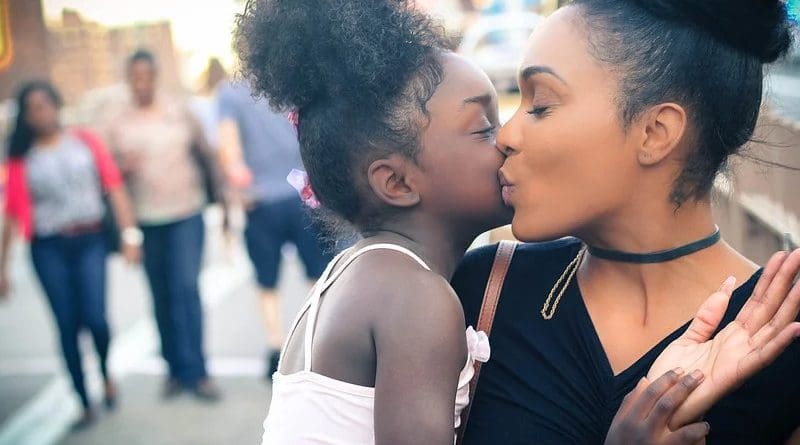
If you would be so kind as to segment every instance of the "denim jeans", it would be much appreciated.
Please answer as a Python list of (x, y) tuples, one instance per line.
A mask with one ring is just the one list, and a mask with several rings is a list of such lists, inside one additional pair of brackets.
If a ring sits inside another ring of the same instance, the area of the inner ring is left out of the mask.
[(107, 251), (104, 237), (99, 233), (72, 236), (60, 235), (34, 238), (31, 244), (31, 256), (34, 268), (49, 301), (58, 329), (63, 355), (75, 389), (84, 407), (89, 407), (89, 399), (85, 387), (81, 356), (78, 342), (79, 332), (86, 327), (92, 335), (103, 375), (107, 377), (107, 358), (110, 340), (110, 331), (106, 318), (106, 267)]
[(142, 226), (144, 237), (143, 249), (144, 253), (144, 264), (152, 294), (154, 311), (161, 339), (161, 352), (168, 366), (170, 378), (176, 379), (188, 387), (192, 387), (207, 376), (203, 346), (203, 316), (198, 283), (201, 266), (205, 231), (202, 215), (199, 214), (189, 218), (168, 224)]

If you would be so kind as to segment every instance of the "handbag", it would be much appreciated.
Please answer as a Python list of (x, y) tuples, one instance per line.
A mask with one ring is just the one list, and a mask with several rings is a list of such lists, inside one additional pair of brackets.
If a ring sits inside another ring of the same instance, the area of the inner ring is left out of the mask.
[(101, 222), (102, 233), (108, 253), (119, 253), (121, 249), (121, 236), (115, 215), (108, 194), (104, 192), (103, 197), (103, 204), (105, 209), (103, 218)]
[[(121, 249), (121, 236), (118, 225), (108, 193), (104, 190), (102, 194), (102, 200), (104, 209), (104, 213), (101, 222), (101, 231), (105, 242), (106, 248), (109, 253), (118, 253)], [(88, 147), (91, 147), (94, 142), (83, 130), (77, 129), (74, 134)], [(96, 166), (98, 180), (102, 185), (102, 179), (100, 175), (99, 167)]]
[(191, 147), (191, 155), (200, 175), (203, 190), (207, 205), (219, 203), (221, 200), (219, 182), (217, 178), (216, 171), (211, 155), (204, 150), (199, 143), (193, 143)]
[[(488, 337), (491, 331), (497, 307), (506, 276), (517, 246), (516, 242), (503, 240), (499, 243), (485, 290), (482, 306), (480, 311), (476, 330), (484, 332)], [(482, 363), (475, 360), (474, 367), (475, 372), (469, 384), (469, 402), (461, 414), (461, 422), (456, 435), (458, 445), (462, 444), (468, 421), (473, 399), (479, 378)]]

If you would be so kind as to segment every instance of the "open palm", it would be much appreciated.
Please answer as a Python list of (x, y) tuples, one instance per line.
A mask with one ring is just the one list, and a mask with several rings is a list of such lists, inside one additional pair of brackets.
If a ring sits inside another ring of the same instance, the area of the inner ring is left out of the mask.
[(748, 378), (774, 361), (800, 334), (800, 323), (795, 321), (800, 309), (800, 284), (793, 284), (800, 268), (800, 248), (790, 254), (785, 252), (778, 253), (770, 260), (752, 295), (734, 320), (714, 335), (726, 311), (736, 281), (732, 279), (727, 280), (719, 291), (711, 295), (700, 308), (696, 316), (684, 334), (669, 345), (656, 360), (648, 373), (647, 380), (653, 381), (668, 371), (677, 368), (682, 368), (688, 372), (698, 369), (703, 372), (705, 379), (689, 396), (670, 421), (670, 429), (674, 430), (698, 419), (721, 398), (739, 386)]

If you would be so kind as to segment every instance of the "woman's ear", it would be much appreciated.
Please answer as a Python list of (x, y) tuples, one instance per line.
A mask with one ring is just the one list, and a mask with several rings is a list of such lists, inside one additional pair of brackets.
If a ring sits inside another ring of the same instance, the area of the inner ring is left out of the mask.
[(639, 164), (643, 166), (654, 166), (666, 159), (680, 147), (687, 127), (687, 117), (685, 109), (680, 105), (673, 103), (664, 103), (653, 107), (642, 116), (644, 133), (642, 142), (637, 154)]
[(368, 168), (368, 181), (371, 188), (380, 201), (394, 207), (412, 207), (420, 203), (420, 196), (410, 176), (414, 164), (405, 157), (397, 154), (393, 154), (388, 157), (374, 161)]

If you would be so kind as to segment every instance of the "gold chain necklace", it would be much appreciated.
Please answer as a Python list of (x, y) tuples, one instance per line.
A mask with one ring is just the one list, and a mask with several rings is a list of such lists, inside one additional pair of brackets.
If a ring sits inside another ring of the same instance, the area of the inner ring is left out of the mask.
[[(579, 267), (587, 251), (587, 247), (583, 246), (573, 261), (568, 265), (551, 290), (541, 310), (541, 316), (546, 320), (552, 319), (554, 315), (561, 298), (569, 286)], [(550, 307), (551, 301), (557, 290), (558, 294)]]

